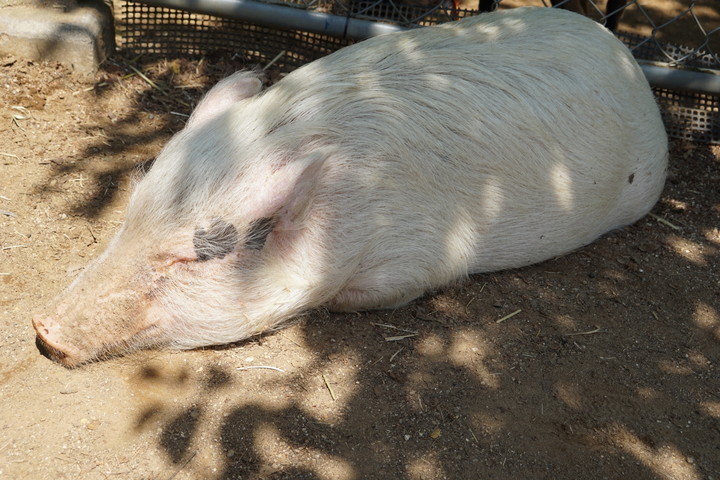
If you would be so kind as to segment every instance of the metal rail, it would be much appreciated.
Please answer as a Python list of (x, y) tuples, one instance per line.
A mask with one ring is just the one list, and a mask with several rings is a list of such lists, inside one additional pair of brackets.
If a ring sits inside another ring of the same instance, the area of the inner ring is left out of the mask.
[(406, 28), (395, 25), (362, 20), (320, 12), (315, 12), (286, 6), (257, 2), (249, 0), (139, 0), (143, 3), (154, 6), (178, 9), (192, 12), (236, 19), (262, 26), (284, 30), (296, 30), (355, 40), (360, 40), (383, 34), (405, 30)]
[[(139, 0), (143, 3), (153, 6), (171, 8), (197, 13), (236, 19), (263, 26), (283, 30), (295, 30), (355, 40), (360, 40), (379, 35), (406, 30), (405, 27), (390, 24), (357, 19), (347, 16), (342, 16), (279, 5), (258, 2), (250, 0)], [(720, 95), (720, 74), (712, 70), (683, 67), (677, 67), (668, 63), (648, 62), (641, 61), (641, 66), (650, 84), (656, 87), (679, 91), (716, 95)]]

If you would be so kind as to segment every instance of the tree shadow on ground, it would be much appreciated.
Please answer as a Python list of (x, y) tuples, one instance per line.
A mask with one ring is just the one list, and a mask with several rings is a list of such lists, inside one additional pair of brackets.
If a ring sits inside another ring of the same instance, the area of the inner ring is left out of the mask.
[[(136, 380), (146, 390), (172, 388), (180, 402), (158, 399), (140, 407), (134, 422), (138, 431), (157, 425), (157, 447), (170, 463), (191, 477), (232, 479), (261, 478), (576, 478), (589, 475), (610, 478), (708, 478), (720, 470), (720, 377), (718, 373), (720, 328), (718, 269), (720, 265), (718, 219), (720, 164), (717, 153), (698, 145), (677, 144), (673, 150), (670, 178), (654, 215), (567, 256), (519, 270), (482, 275), (429, 295), (397, 311), (341, 315), (315, 310), (290, 330), (298, 345), (277, 332), (224, 350), (202, 351), (201, 368), (167, 376), (157, 362), (137, 367)], [(179, 108), (169, 96), (134, 75), (136, 110), (117, 121), (114, 133), (91, 145), (72, 163), (55, 166), (51, 177), (90, 171), (100, 155), (122, 155), (130, 145), (154, 145), (182, 126), (182, 120), (166, 116), (169, 109), (187, 113), (204, 87), (191, 87)], [(95, 219), (110, 204), (120, 182), (137, 163), (129, 159), (123, 165), (99, 172), (90, 182), (96, 189), (75, 207), (74, 213)], [(274, 347), (288, 353), (286, 373), (274, 378), (233, 370), (226, 357)], [(154, 66), (152, 81), (168, 91), (180, 73), (193, 71), (181, 61), (177, 70), (171, 63)], [(110, 88), (120, 88), (133, 71), (118, 60), (118, 70), (110, 69)], [(198, 460), (203, 455), (219, 457), (220, 471), (210, 475)], [(140, 127), (148, 114), (160, 116), (160, 128), (149, 133)], [(291, 350), (301, 351), (304, 361), (293, 367)]]
[[(163, 403), (152, 405), (159, 413), (139, 412), (138, 427), (159, 426), (158, 445), (170, 462), (192, 477), (203, 475), (196, 458), (212, 450), (224, 467), (211, 478), (408, 478), (577, 478), (590, 472), (602, 478), (691, 479), (711, 478), (719, 469), (720, 410), (718, 365), (720, 336), (719, 281), (718, 193), (710, 187), (720, 176), (720, 158), (703, 147), (677, 145), (666, 191), (653, 213), (664, 221), (649, 217), (572, 254), (520, 270), (477, 276), (392, 312), (341, 314), (313, 311), (296, 326), (224, 349), (198, 353), (211, 355), (201, 373), (188, 375), (180, 408)], [(247, 354), (270, 353), (286, 373), (232, 370)], [(154, 389), (163, 378), (147, 378), (143, 388)]]

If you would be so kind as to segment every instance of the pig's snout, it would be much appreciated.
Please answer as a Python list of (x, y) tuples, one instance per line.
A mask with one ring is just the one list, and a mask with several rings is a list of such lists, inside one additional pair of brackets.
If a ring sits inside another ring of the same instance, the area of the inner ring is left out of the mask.
[(82, 362), (82, 356), (79, 350), (63, 343), (59, 333), (60, 327), (53, 322), (49, 317), (43, 317), (38, 315), (33, 318), (32, 323), (36, 333), (36, 345), (41, 354), (50, 359), (67, 367), (74, 367)]
[(32, 322), (36, 332), (36, 346), (41, 353), (49, 359), (69, 368), (73, 368), (90, 362), (123, 354), (130, 350), (163, 343), (159, 329), (155, 324), (148, 325), (143, 322), (128, 327), (126, 332), (116, 332), (98, 331), (93, 335), (88, 335), (86, 331), (78, 333), (77, 328), (66, 326), (47, 315), (36, 315)]

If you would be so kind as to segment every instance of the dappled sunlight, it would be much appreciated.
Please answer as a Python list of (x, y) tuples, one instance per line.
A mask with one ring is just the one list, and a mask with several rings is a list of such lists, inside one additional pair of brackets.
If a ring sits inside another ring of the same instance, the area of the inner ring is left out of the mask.
[(696, 351), (691, 351), (686, 354), (686, 358), (696, 367), (702, 369), (706, 369), (711, 367), (712, 362), (708, 359), (706, 355)]
[(639, 387), (637, 390), (637, 395), (644, 400), (657, 400), (660, 396), (657, 390), (653, 388), (649, 387)]
[(576, 186), (572, 174), (567, 165), (557, 162), (552, 168), (549, 179), (553, 186), (553, 190), (557, 204), (567, 213), (572, 212), (575, 207), (575, 201), (573, 191)]
[[(341, 421), (345, 411), (361, 387), (357, 377), (359, 371), (357, 367), (362, 363), (362, 358), (355, 352), (350, 349), (346, 349), (342, 352), (334, 355), (330, 363), (332, 372), (324, 373), (318, 375), (306, 376), (301, 379), (303, 392), (296, 400), (299, 408), (305, 412), (308, 416), (319, 421), (331, 423)], [(317, 404), (326, 404), (328, 399), (332, 399), (332, 408), (317, 408)]]
[[(705, 229), (703, 233), (704, 237), (709, 241), (715, 244), (720, 246), (720, 228), (716, 227), (709, 229)], [(718, 255), (716, 251), (716, 256)]]
[[(317, 308), (296, 318), (292, 326), (229, 345), (176, 353), (151, 351), (67, 372), (37, 356), (37, 369), (15, 372), (1, 395), (24, 422), (9, 425), (19, 431), (0, 442), (0, 478), (7, 464), (19, 471), (37, 460), (54, 479), (80, 472), (89, 478), (133, 476), (168, 479), (370, 479), (425, 480), (447, 478), (510, 479), (606, 477), (701, 480), (718, 470), (711, 439), (720, 416), (715, 368), (720, 337), (720, 315), (713, 299), (720, 235), (712, 212), (702, 202), (717, 196), (689, 183), (668, 183), (667, 198), (682, 190), (682, 201), (660, 203), (653, 211), (682, 227), (678, 231), (651, 218), (608, 234), (592, 245), (535, 266), (472, 276), (392, 310), (340, 314)], [(154, 104), (141, 83), (118, 76), (106, 90), (133, 87), (138, 109), (114, 112), (115, 122), (93, 121), (108, 128), (108, 149), (99, 137), (46, 176), (61, 182), (25, 199), (22, 189), (11, 190), (1, 207), (17, 211), (23, 244), (51, 234), (50, 240), (84, 231), (88, 219), (108, 220), (109, 210), (125, 197), (126, 169), (153, 155), (168, 132), (180, 128), (182, 121), (168, 116), (173, 95), (185, 98), (188, 110), (202, 87), (188, 98), (179, 77), (142, 68), (155, 80), (164, 79)], [(495, 257), (507, 254), (515, 240), (494, 233), (497, 225), (513, 224), (512, 207), (526, 192), (512, 170), (507, 177), (489, 175), (477, 188), (477, 208), (465, 209), (453, 202), (443, 207), (443, 233), (432, 239), (434, 261), (462, 263), (473, 237)], [(50, 277), (61, 277), (57, 259), (34, 247), (47, 266), (17, 261), (16, 250), (2, 250), (8, 261), (0, 283), (27, 296), (3, 320), (19, 333), (1, 339), (4, 351), (24, 356), (32, 346), (32, 327), (16, 328), (24, 308), (39, 301)], [(38, 212), (64, 209), (49, 202), (66, 186), (63, 177), (92, 174), (88, 162), (77, 158), (86, 156), (112, 177), (96, 186), (100, 196), (67, 197), (69, 217), (41, 228), (29, 227)], [(554, 211), (565, 215), (583, 198), (563, 153), (530, 179), (547, 185)], [(376, 216), (361, 203), (353, 206), (349, 232), (373, 233), (382, 227), (395, 236), (401, 225), (393, 215), (396, 204)], [(333, 285), (343, 282), (315, 264), (349, 263), (334, 254), (313, 256), (326, 245), (308, 240), (308, 267), (297, 270), (311, 283)], [(448, 93), (462, 87), (431, 68), (432, 63), (414, 54), (423, 80)], [(368, 68), (355, 87), (384, 95), (377, 73)], [(398, 287), (410, 275), (400, 269), (391, 283), (376, 277), (362, 285), (380, 290)], [(348, 184), (368, 188), (386, 178), (378, 172), (356, 177), (348, 173)], [(530, 143), (522, 129), (506, 128), (508, 148)], [(439, 188), (429, 185), (411, 199), (422, 204), (434, 192), (451, 193), (456, 185)], [(487, 238), (468, 228), (478, 215), (491, 220)], [(260, 130), (287, 126), (258, 115)], [(345, 125), (332, 125), (339, 139), (353, 134)], [(415, 83), (398, 74), (390, 80), (411, 89)], [(487, 32), (492, 36), (523, 27), (519, 23)], [(120, 152), (124, 162), (115, 166), (103, 158)], [(87, 256), (86, 236), (71, 238)], [(331, 246), (349, 239), (344, 234), (324, 239)], [(443, 149), (437, 161), (450, 162), (454, 152)], [(685, 173), (696, 169), (676, 161), (671, 167)], [(194, 84), (206, 84), (207, 75), (188, 75)], [(410, 232), (436, 228), (433, 222), (420, 228), (413, 219)], [(403, 243), (392, 258), (401, 258), (411, 250)], [(544, 228), (546, 209), (531, 218)], [(472, 125), (472, 111), (453, 126)], [(436, 137), (424, 134), (418, 145), (432, 144)], [(149, 114), (158, 115), (146, 134), (138, 127), (150, 124)], [(528, 229), (521, 229), (515, 241), (529, 240)], [(249, 302), (243, 293), (229, 308)], [(412, 117), (397, 115), (398, 128)], [(31, 205), (23, 211), (15, 208), (24, 199)], [(312, 107), (324, 112), (325, 101), (317, 101)], [(244, 141), (235, 139), (232, 148), (242, 150)], [(17, 399), (36, 399), (29, 408)], [(202, 326), (213, 319), (198, 314)], [(493, 139), (492, 128), (478, 133)], [(343, 118), (354, 118), (355, 111), (344, 111)], [(382, 134), (394, 135), (395, 124)], [(716, 170), (702, 176), (715, 179)]]
[(700, 402), (699, 405), (700, 410), (705, 414), (716, 419), (720, 419), (720, 402), (712, 402), (706, 401), (704, 402)]
[(492, 353), (492, 348), (488, 341), (483, 338), (481, 333), (475, 330), (466, 329), (451, 333), (451, 343), (447, 350), (447, 356), (450, 361), (457, 366), (463, 367), (476, 376), (482, 386), (493, 389), (500, 388), (500, 383), (497, 375), (489, 370), (485, 363), (486, 358)]
[(426, 334), (415, 344), (415, 350), (420, 354), (438, 362), (445, 353), (447, 345), (445, 341), (441, 337), (436, 334)]
[(305, 447), (305, 454), (299, 458), (293, 454), (296, 447), (292, 442), (285, 438), (280, 430), (272, 423), (264, 422), (258, 425), (254, 433), (255, 438), (254, 443), (257, 454), (267, 467), (264, 468), (271, 471), (286, 470), (290, 471), (301, 469), (314, 473), (315, 478), (326, 480), (353, 480), (359, 478), (352, 466), (347, 460), (318, 449)]
[(500, 417), (483, 412), (475, 412), (470, 415), (470, 423), (472, 429), (487, 435), (493, 436), (501, 434), (506, 426), (506, 422)]
[(473, 252), (470, 247), (476, 241), (476, 233), (473, 227), (473, 223), (467, 219), (460, 219), (450, 226), (445, 236), (445, 247), (443, 253), (446, 259), (446, 263), (453, 265), (466, 265), (470, 263), (473, 255)]
[(583, 396), (579, 385), (566, 383), (561, 381), (556, 383), (554, 387), (554, 392), (557, 398), (563, 402), (567, 406), (575, 410), (581, 410), (583, 407)]
[(655, 447), (648, 444), (624, 426), (618, 426), (618, 431), (613, 434), (613, 440), (627, 453), (633, 456), (655, 474), (659, 479), (668, 480), (682, 479), (687, 480), (702, 480), (702, 476), (693, 464), (695, 460), (681, 452), (675, 446), (666, 444)]
[(499, 179), (491, 176), (488, 176), (485, 181), (479, 204), (478, 211), (481, 211), (491, 224), (503, 211), (504, 201), (503, 186)]
[(672, 361), (659, 361), (658, 364), (659, 369), (663, 372), (667, 374), (676, 375), (693, 375), (693, 369), (686, 365), (682, 365)]
[(707, 262), (705, 250), (707, 247), (678, 236), (670, 235), (665, 242), (673, 249), (673, 251), (690, 262), (698, 266), (707, 266)]
[[(498, 372), (494, 372), (487, 368), (486, 363), (488, 357), (494, 353), (491, 345), (481, 335), (477, 330), (471, 329), (451, 333), (449, 342), (435, 334), (427, 334), (417, 342), (415, 348), (416, 352), (434, 362), (449, 362), (458, 367), (462, 367), (478, 379), (481, 386), (486, 388), (497, 389), (500, 385)], [(422, 390), (422, 383), (428, 383), (431, 379), (424, 375), (414, 374), (410, 377), (413, 390)]]
[(410, 459), (406, 468), (408, 479), (413, 480), (418, 480), (447, 478), (447, 475), (443, 467), (443, 462), (438, 458), (438, 454), (435, 452), (423, 452), (417, 456), (417, 458)]
[(573, 332), (577, 330), (577, 325), (574, 319), (570, 315), (563, 314), (559, 315), (555, 315), (553, 318), (557, 325), (568, 331)]
[(717, 309), (703, 302), (698, 301), (695, 306), (695, 310), (692, 317), (695, 325), (703, 331), (709, 334), (716, 341), (720, 341), (720, 314)]
[(602, 274), (596, 281), (596, 285), (595, 288), (600, 292), (610, 297), (618, 297), (618, 285), (628, 281), (628, 277), (627, 273), (620, 270), (620, 269), (609, 267), (603, 269)]

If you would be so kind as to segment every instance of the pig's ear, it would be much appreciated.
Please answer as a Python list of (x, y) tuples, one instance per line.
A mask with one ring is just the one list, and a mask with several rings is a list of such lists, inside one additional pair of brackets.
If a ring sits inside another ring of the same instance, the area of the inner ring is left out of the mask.
[(254, 206), (247, 205), (252, 209), (254, 218), (272, 218), (273, 232), (300, 229), (299, 224), (306, 213), (306, 208), (316, 195), (316, 188), (323, 179), (322, 169), (330, 155), (323, 149), (318, 149), (308, 155), (288, 161), (280, 162), (272, 166), (272, 171), (263, 186), (259, 190), (261, 194), (254, 198)]
[(236, 102), (257, 94), (262, 88), (261, 75), (256, 72), (241, 71), (234, 74), (220, 81), (209, 91), (199, 103), (187, 123), (186, 128), (190, 128), (197, 125), (204, 123), (224, 111)]

